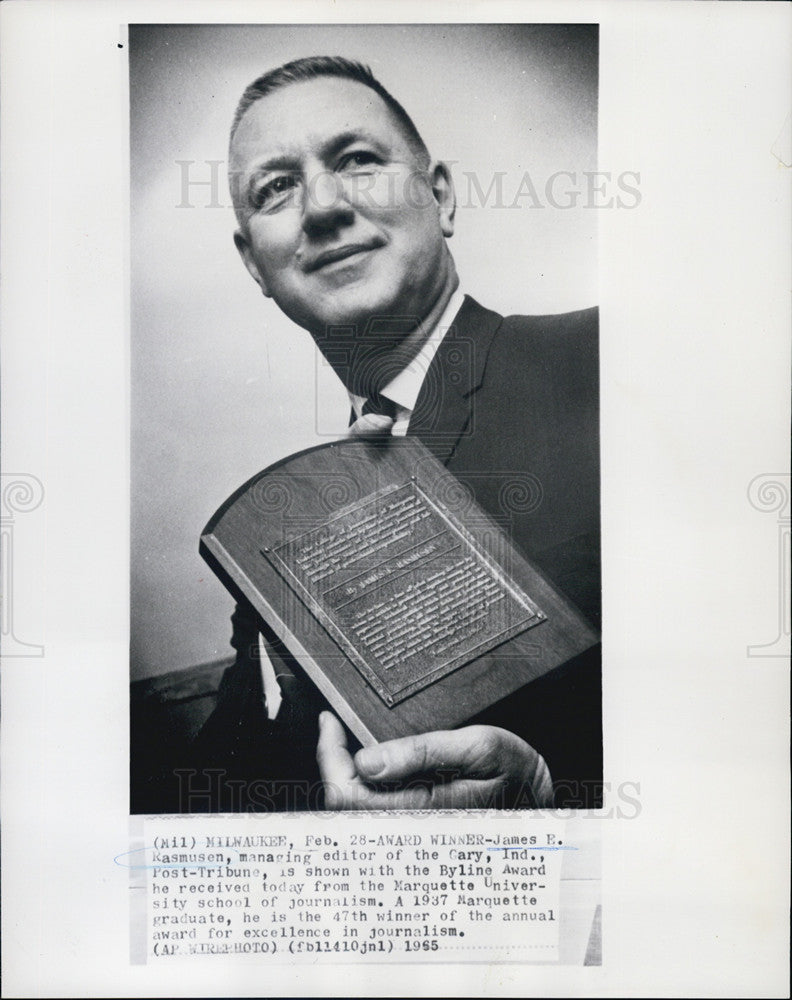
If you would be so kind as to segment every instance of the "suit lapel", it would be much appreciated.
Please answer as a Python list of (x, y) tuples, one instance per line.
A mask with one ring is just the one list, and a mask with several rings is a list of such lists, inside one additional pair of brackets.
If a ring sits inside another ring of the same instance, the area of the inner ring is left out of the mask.
[(469, 424), (475, 395), (483, 380), (488, 353), (494, 336), (502, 321), (501, 316), (483, 307), (466, 295), (463, 304), (440, 345), (424, 380), (407, 432), (409, 436), (417, 436), (441, 462), (447, 463)]

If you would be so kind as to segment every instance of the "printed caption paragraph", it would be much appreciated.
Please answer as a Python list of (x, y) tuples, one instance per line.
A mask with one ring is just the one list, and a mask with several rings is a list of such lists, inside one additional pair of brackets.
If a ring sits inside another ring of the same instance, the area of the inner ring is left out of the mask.
[(136, 906), (145, 894), (146, 961), (166, 962), (222, 955), (282, 962), (328, 960), (349, 961), (559, 961), (562, 874), (580, 864), (579, 847), (567, 839), (569, 830), (563, 820), (523, 814), (505, 816), (431, 814), (390, 817), (335, 816), (332, 821), (301, 822), (295, 817), (147, 818), (141, 839), (115, 861), (131, 871)]

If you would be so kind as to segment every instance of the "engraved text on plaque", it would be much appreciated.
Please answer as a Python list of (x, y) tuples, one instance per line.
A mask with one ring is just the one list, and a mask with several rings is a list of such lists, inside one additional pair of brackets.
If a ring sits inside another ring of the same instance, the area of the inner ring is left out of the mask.
[(468, 532), (424, 493), (415, 481), (379, 490), (332, 516), (325, 523), (264, 553), (310, 606), (320, 621), (387, 705), (392, 706), (524, 630), (546, 620), (534, 602), (490, 560)]

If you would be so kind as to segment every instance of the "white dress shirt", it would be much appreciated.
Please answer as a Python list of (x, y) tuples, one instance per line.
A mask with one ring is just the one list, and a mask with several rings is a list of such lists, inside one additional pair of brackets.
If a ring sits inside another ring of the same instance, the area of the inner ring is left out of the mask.
[[(458, 287), (449, 300), (443, 312), (418, 353), (399, 374), (381, 390), (380, 395), (386, 397), (397, 404), (397, 412), (391, 432), (392, 436), (405, 436), (424, 379), (439, 347), (461, 306), (465, 295)], [(356, 418), (360, 417), (367, 398), (348, 393)]]

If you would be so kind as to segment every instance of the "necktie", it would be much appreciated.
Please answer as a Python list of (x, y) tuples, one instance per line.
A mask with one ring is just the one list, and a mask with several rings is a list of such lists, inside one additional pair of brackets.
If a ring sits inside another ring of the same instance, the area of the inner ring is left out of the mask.
[(398, 407), (394, 401), (375, 392), (364, 403), (360, 417), (352, 423), (349, 429), (350, 436), (360, 436), (369, 437), (390, 435), (396, 416)]

